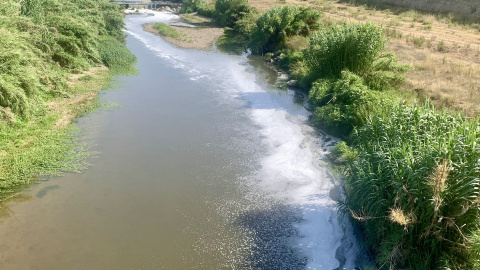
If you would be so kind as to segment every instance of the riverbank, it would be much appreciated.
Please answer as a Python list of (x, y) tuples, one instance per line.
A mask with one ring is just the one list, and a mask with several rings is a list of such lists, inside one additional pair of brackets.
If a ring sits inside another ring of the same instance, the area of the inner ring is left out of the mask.
[(212, 24), (211, 19), (210, 20), (192, 15), (189, 15), (191, 19), (187, 22), (196, 27), (178, 26), (173, 25), (169, 26), (180, 34), (178, 38), (161, 35), (159, 30), (154, 28), (154, 23), (149, 23), (144, 25), (144, 30), (151, 33), (162, 36), (165, 40), (174, 45), (181, 48), (189, 49), (206, 50), (210, 50), (217, 39), (221, 37), (224, 33), (224, 29), (219, 27)]
[(105, 0), (99, 1), (84, 1), (80, 4), (69, 1), (54, 1), (42, 4), (25, 1), (20, 3), (10, 0), (0, 6), (0, 32), (2, 36), (0, 44), (0, 122), (0, 201), (15, 195), (19, 191), (41, 178), (67, 171), (78, 171), (86, 166), (85, 161), (89, 151), (76, 141), (75, 131), (71, 124), (74, 118), (90, 111), (98, 106), (97, 92), (108, 87), (114, 75), (134, 73), (136, 59), (124, 45), (125, 36), (122, 30), (124, 25), (121, 7)]
[(41, 178), (69, 171), (80, 171), (88, 165), (84, 162), (90, 155), (87, 146), (78, 142), (76, 137), (78, 131), (71, 125), (74, 119), (90, 112), (101, 106), (98, 99), (99, 90), (109, 89), (114, 73), (104, 66), (92, 68), (81, 74), (72, 74), (68, 80), (71, 90), (68, 95), (57, 96), (45, 102), (44, 110), (41, 115), (30, 118), (27, 124), (19, 121), (12, 125), (0, 125), (0, 132), (2, 136), (2, 145), (0, 175), (1, 183), (0, 202), (16, 195), (20, 191)]
[[(391, 11), (382, 10), (390, 20), (389, 27), (378, 21), (379, 13), (375, 10), (360, 16), (363, 6), (346, 5), (337, 10), (350, 13), (333, 20), (330, 11), (339, 3), (328, 1), (304, 2), (288, 6), (265, 5), (267, 10), (259, 16), (248, 1), (224, 1), (216, 3), (213, 13), (221, 25), (229, 27), (231, 34), (227, 38), (243, 41), (237, 43), (287, 70), (308, 95), (308, 102), (313, 112), (312, 122), (315, 126), (344, 139), (347, 143), (337, 144), (331, 158), (342, 162), (346, 199), (340, 203), (343, 212), (362, 228), (366, 245), (371, 249), (380, 268), (431, 269), (441, 267), (453, 269), (475, 269), (479, 267), (477, 250), (480, 245), (479, 230), (480, 212), (478, 207), (480, 196), (476, 189), (480, 184), (478, 161), (480, 157), (480, 129), (478, 121), (468, 117), (478, 115), (478, 103), (473, 102), (479, 95), (475, 86), (479, 78), (475, 69), (475, 59), (480, 54), (471, 45), (479, 42), (468, 32), (449, 38), (449, 33), (437, 33), (435, 27), (442, 24), (441, 29), (457, 27), (448, 20), (448, 28), (441, 17), (432, 17), (412, 11), (394, 16)], [(413, 73), (424, 82), (435, 82), (428, 85), (433, 94), (421, 88), (411, 89)], [(455, 92), (454, 88), (468, 95), (456, 98), (456, 103), (445, 101), (444, 96)], [(401, 39), (401, 50), (392, 50), (387, 39)], [(442, 66), (430, 64), (432, 54), (443, 55)], [(405, 21), (409, 23), (408, 37), (394, 27), (402, 26)], [(454, 57), (463, 53), (462, 61), (473, 60), (466, 69)], [(436, 33), (429, 39), (415, 34), (429, 32)], [(405, 65), (405, 58), (413, 61), (411, 66)], [(425, 76), (425, 70), (434, 71), (430, 76)], [(353, 21), (346, 22), (353, 11)], [(470, 31), (475, 29), (475, 25), (468, 25)], [(457, 42), (463, 42), (461, 51)], [(462, 109), (465, 114), (455, 113)], [(424, 61), (420, 67), (417, 60)], [(453, 41), (453, 48), (447, 43)]]
[(406, 80), (402, 87), (402, 91), (406, 93), (411, 101), (415, 99), (423, 102), (427, 99), (438, 108), (445, 107), (451, 111), (460, 111), (471, 117), (480, 115), (480, 31), (478, 20), (472, 19), (465, 21), (452, 15), (424, 12), (403, 7), (389, 6), (383, 5), (377, 8), (373, 1), (367, 5), (358, 4), (354, 1), (322, 1), (308, 2), (297, 0), (289, 0), (285, 2), (266, 0), (249, 1), (249, 5), (262, 13), (273, 7), (281, 6), (286, 4), (301, 7), (310, 7), (315, 10), (321, 11), (323, 15), (320, 21), (326, 26), (346, 22), (370, 22), (382, 27), (386, 36), (390, 41), (387, 47), (388, 51), (396, 54), (401, 63), (413, 67), (405, 75)]

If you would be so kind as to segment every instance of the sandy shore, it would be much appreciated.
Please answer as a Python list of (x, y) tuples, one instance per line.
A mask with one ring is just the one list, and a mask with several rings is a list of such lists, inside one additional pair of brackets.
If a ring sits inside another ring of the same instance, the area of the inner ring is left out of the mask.
[[(208, 27), (203, 26), (201, 27), (188, 27), (170, 26), (183, 35), (182, 38), (178, 39), (169, 37), (162, 36), (166, 41), (171, 43), (178, 47), (187, 49), (210, 50), (212, 46), (216, 39), (223, 35), (223, 29), (221, 28), (208, 26)], [(159, 31), (153, 28), (153, 23), (143, 25), (145, 31), (153, 33), (160, 36)]]

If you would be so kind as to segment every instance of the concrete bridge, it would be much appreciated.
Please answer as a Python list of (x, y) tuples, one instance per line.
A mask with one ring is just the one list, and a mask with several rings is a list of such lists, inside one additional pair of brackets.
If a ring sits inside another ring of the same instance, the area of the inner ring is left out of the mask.
[(182, 4), (180, 3), (175, 3), (163, 1), (137, 1), (119, 0), (117, 1), (111, 1), (114, 3), (118, 3), (116, 4), (122, 5), (126, 8), (147, 9), (156, 9), (168, 6), (168, 7), (172, 8), (176, 8), (180, 6)]

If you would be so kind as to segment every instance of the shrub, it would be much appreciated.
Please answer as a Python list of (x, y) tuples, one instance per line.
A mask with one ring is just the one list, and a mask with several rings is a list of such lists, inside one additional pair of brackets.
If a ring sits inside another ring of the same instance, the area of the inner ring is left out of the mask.
[(380, 57), (386, 45), (381, 28), (375, 26), (369, 23), (365, 24), (349, 24), (345, 23), (310, 35), (310, 44), (309, 48), (306, 52), (309, 66), (323, 76), (338, 76), (345, 69), (364, 77), (372, 70), (374, 62)]
[(343, 206), (345, 211), (349, 213), (362, 225), (367, 243), (377, 255), (377, 262), (385, 268), (434, 269), (477, 269), (479, 260), (480, 189), (480, 126), (477, 121), (469, 121), (459, 115), (453, 116), (445, 112), (437, 113), (427, 105), (410, 107), (402, 105), (392, 107), (391, 113), (372, 117), (361, 127), (352, 134), (353, 144), (359, 153), (357, 158), (349, 163), (346, 178), (346, 200)]
[(316, 78), (327, 77), (338, 77), (343, 70), (347, 70), (356, 74), (363, 78), (369, 87), (376, 90), (385, 90), (399, 84), (404, 80), (401, 74), (408, 69), (408, 67), (399, 65), (393, 54), (387, 54), (383, 52), (386, 45), (382, 29), (369, 23), (365, 24), (346, 24), (334, 26), (330, 29), (325, 30), (311, 34), (310, 39), (309, 47), (305, 52), (306, 63), (309, 67)]
[(186, 0), (182, 2), (182, 7), (181, 5), (180, 13), (189, 13), (196, 12), (200, 15), (208, 17), (214, 17), (215, 15), (215, 7), (205, 1), (201, 0)]
[(362, 78), (348, 71), (343, 71), (339, 80), (331, 78), (317, 80), (310, 90), (308, 99), (309, 103), (314, 108), (314, 123), (318, 126), (325, 129), (331, 134), (345, 138), (355, 129), (364, 125), (369, 117), (374, 114), (388, 109), (391, 105), (393, 100), (387, 97), (385, 93), (376, 92), (369, 89), (365, 84)]
[(291, 6), (283, 6), (281, 7), (274, 7), (262, 15), (256, 22), (256, 26), (251, 35), (249, 45), (253, 53), (260, 54), (274, 51), (285, 47), (288, 38), (298, 35), (304, 36), (308, 36), (311, 32), (319, 29), (319, 18), (321, 17), (321, 13), (310, 8), (303, 8)]
[(235, 28), (237, 21), (241, 21), (244, 17), (248, 17), (253, 11), (253, 8), (249, 5), (247, 0), (217, 0), (215, 4), (215, 10), (216, 14), (215, 16), (217, 21), (221, 26), (226, 27)]
[(443, 40), (441, 41), (437, 44), (437, 51), (442, 52), (447, 52), (448, 50), (446, 43)]

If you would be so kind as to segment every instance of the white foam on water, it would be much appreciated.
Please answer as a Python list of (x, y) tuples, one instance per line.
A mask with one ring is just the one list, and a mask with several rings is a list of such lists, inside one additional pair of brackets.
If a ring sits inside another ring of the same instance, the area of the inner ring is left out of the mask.
[(269, 148), (268, 154), (261, 161), (261, 166), (252, 185), (273, 197), (299, 209), (303, 221), (295, 225), (299, 233), (296, 245), (303, 255), (308, 257), (307, 269), (333, 269), (339, 267), (340, 263), (336, 258), (337, 249), (342, 245), (342, 239), (349, 238), (349, 246), (343, 253), (347, 257), (342, 269), (353, 269), (354, 265), (355, 253), (359, 250), (353, 236), (351, 225), (339, 218), (337, 206), (328, 193), (334, 186), (325, 168), (319, 166), (318, 160), (321, 154), (316, 149), (315, 137), (311, 135), (313, 129), (306, 124), (309, 112), (301, 106), (294, 106), (292, 93), (277, 95), (263, 89), (253, 73), (249, 71), (245, 56), (240, 57), (211, 52), (178, 49), (152, 34), (143, 31), (142, 24), (161, 21), (167, 23), (178, 21), (178, 16), (169, 13), (150, 11), (155, 16), (127, 16), (127, 33), (139, 40), (159, 57), (171, 63), (172, 67), (180, 69), (191, 76), (189, 80), (213, 80), (218, 87), (212, 91), (227, 94), (230, 98), (243, 100), (248, 103), (250, 117), (260, 128), (264, 144)]

